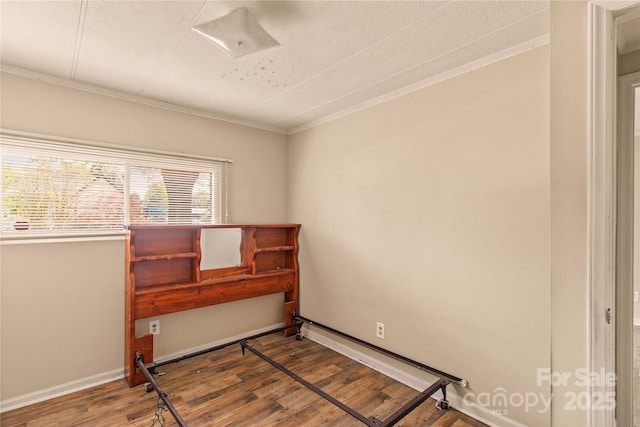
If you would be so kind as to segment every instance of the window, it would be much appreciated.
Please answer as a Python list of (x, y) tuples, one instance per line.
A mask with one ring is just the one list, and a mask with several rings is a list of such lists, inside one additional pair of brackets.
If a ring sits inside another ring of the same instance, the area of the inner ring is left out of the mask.
[(230, 161), (117, 147), (111, 147), (52, 140), (12, 136), (3, 134), (0, 138), (0, 161), (2, 165), (2, 236), (68, 235), (119, 232), (128, 224), (214, 224), (227, 222), (227, 195)]

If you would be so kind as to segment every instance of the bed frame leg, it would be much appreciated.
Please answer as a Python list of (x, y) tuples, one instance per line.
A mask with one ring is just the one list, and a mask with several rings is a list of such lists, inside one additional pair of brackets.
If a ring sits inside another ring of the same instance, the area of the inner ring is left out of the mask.
[(142, 357), (145, 363), (149, 363), (153, 362), (153, 335), (149, 334), (138, 338), (133, 338), (127, 346), (127, 359), (125, 362), (125, 377), (130, 387), (146, 383), (146, 377), (137, 366), (137, 358)]
[[(296, 340), (300, 341), (303, 337), (302, 330), (303, 322), (299, 322), (298, 324), (297, 322), (297, 327)], [(295, 313), (294, 315), (294, 320), (295, 318)]]
[(436, 403), (436, 408), (443, 410), (448, 410), (449, 408), (449, 402), (446, 398), (446, 384), (445, 384), (441, 386), (441, 389), (443, 397)]
[[(297, 310), (297, 303), (296, 299), (291, 301), (286, 301), (284, 304), (284, 325), (291, 325), (295, 322), (295, 318)], [(293, 327), (285, 329), (283, 332), (285, 337), (290, 337), (296, 334), (296, 329), (294, 325)]]

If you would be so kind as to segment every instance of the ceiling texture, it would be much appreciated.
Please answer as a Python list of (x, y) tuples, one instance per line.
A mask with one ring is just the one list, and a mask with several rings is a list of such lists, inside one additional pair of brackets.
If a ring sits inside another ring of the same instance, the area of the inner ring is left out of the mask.
[[(157, 1), (2, 1), (0, 5), (0, 60), (4, 71), (142, 102), (286, 133), (292, 133), (347, 113), (537, 46), (549, 42), (549, 1)], [(235, 59), (191, 28), (227, 14), (245, 6), (281, 45)]]

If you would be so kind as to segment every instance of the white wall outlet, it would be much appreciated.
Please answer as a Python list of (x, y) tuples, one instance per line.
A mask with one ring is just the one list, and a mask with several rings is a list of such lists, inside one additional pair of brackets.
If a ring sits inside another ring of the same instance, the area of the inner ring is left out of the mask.
[(634, 302), (639, 302), (639, 293), (638, 291), (634, 291)]
[(149, 321), (149, 333), (154, 335), (158, 335), (160, 332), (160, 321), (158, 320), (153, 320)]
[(384, 339), (384, 324), (380, 322), (377, 322), (376, 331), (376, 336), (381, 339)]

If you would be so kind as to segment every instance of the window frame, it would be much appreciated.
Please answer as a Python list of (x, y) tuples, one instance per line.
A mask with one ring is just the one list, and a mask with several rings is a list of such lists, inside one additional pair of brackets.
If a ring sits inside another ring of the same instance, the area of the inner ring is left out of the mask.
[[(31, 144), (42, 144), (42, 153), (51, 152), (63, 153), (55, 147), (62, 147), (67, 150), (75, 148), (81, 151), (108, 155), (110, 161), (116, 159), (124, 165), (123, 186), (124, 198), (122, 207), (124, 216), (122, 228), (75, 230), (51, 230), (33, 231), (24, 233), (20, 232), (7, 231), (0, 227), (0, 243), (25, 243), (35, 241), (110, 240), (123, 238), (127, 227), (131, 225), (130, 216), (130, 168), (135, 167), (155, 167), (161, 169), (161, 165), (174, 161), (181, 167), (188, 167), (190, 162), (197, 166), (192, 170), (211, 174), (211, 224), (227, 224), (229, 220), (229, 194), (231, 166), (233, 162), (231, 159), (168, 151), (158, 150), (86, 140), (53, 136), (12, 130), (1, 128), (0, 133), (0, 163), (2, 163), (3, 152), (8, 144), (16, 145), (20, 143)], [(0, 197), (0, 205), (4, 222), (4, 198)], [(4, 173), (0, 173), (0, 186), (2, 183)], [(211, 168), (205, 167), (207, 162), (211, 164)], [(37, 148), (32, 151), (37, 154)]]

